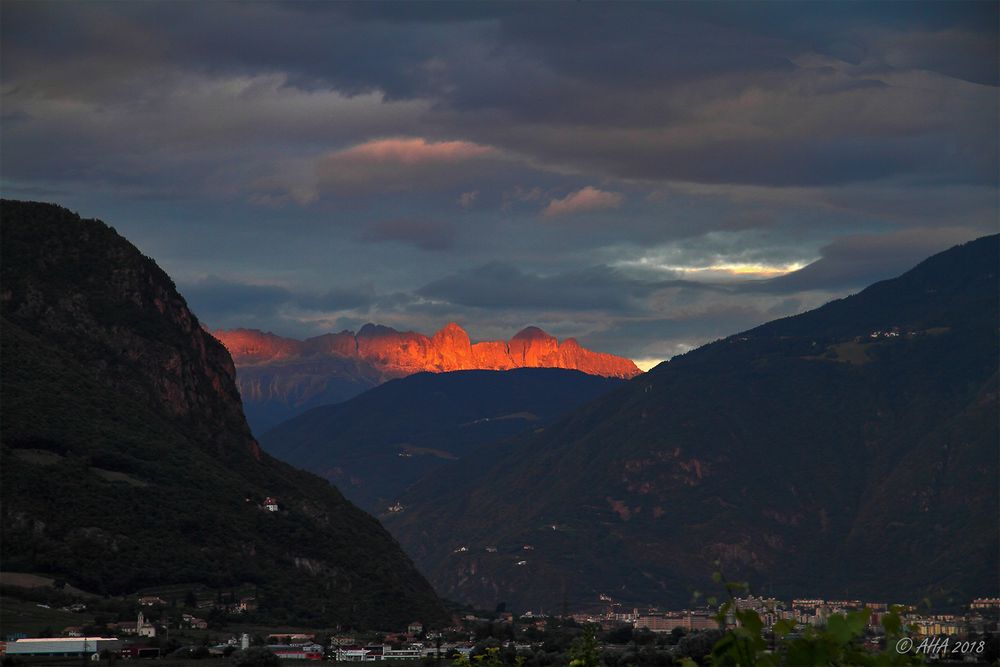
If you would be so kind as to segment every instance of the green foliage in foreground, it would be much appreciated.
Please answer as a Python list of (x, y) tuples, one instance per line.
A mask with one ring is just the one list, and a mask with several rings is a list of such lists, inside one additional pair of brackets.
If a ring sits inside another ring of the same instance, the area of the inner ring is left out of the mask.
[[(467, 655), (460, 655), (455, 659), (454, 664), (457, 667), (473, 667), (474, 664), (477, 667), (501, 667), (505, 664), (500, 654), (500, 648), (492, 647), (486, 649), (485, 653), (475, 656), (471, 658)], [(523, 660), (519, 659), (516, 664), (520, 667)]]
[[(865, 632), (871, 613), (870, 609), (832, 615), (824, 628), (807, 627), (800, 633), (796, 633), (796, 622), (781, 619), (773, 627), (775, 648), (771, 651), (763, 635), (763, 623), (756, 611), (737, 609), (733, 595), (748, 588), (745, 583), (726, 581), (718, 572), (714, 578), (725, 585), (729, 600), (720, 605), (716, 618), (723, 628), (730, 611), (738, 624), (728, 630), (715, 644), (708, 658), (712, 666), (741, 667), (820, 667), (824, 666), (865, 667), (892, 667), (924, 664), (923, 656), (897, 652), (896, 643), (902, 636), (902, 624), (898, 609), (894, 607), (881, 620), (885, 635), (884, 649), (876, 653), (864, 646)], [(697, 667), (697, 663), (686, 657), (682, 662), (683, 667)]]
[[(832, 615), (823, 629), (809, 627), (799, 636), (794, 636), (795, 624), (787, 619), (776, 623), (773, 630), (777, 644), (776, 650), (770, 651), (762, 634), (763, 624), (758, 614), (752, 610), (734, 610), (734, 614), (740, 625), (727, 631), (711, 650), (711, 665), (748, 667), (811, 666), (855, 666), (890, 667), (925, 664), (920, 656), (897, 652), (895, 643), (901, 636), (899, 615), (894, 612), (885, 615), (882, 621), (886, 637), (885, 648), (877, 653), (866, 649), (862, 644), (871, 610), (865, 609), (843, 615)], [(694, 667), (698, 664), (687, 657), (682, 663), (685, 667)]]
[(570, 659), (569, 667), (599, 667), (600, 660), (595, 630), (593, 626), (587, 626), (584, 630), (583, 634), (574, 642), (570, 649), (569, 655)]

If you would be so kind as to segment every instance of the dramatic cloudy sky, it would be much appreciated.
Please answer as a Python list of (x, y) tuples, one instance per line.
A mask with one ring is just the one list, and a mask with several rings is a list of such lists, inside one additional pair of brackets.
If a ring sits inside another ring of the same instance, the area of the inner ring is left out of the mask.
[(4, 196), (54, 201), (113, 225), (169, 272), (208, 327), (251, 326), (298, 337), (375, 322), (429, 333), (454, 319), (476, 339), (507, 337), (529, 323), (638, 360), (663, 359), (703, 342), (840, 297), (953, 244), (997, 231), (998, 89), (997, 3), (559, 4), (75, 3), (7, 1), (2, 4), (2, 188)]

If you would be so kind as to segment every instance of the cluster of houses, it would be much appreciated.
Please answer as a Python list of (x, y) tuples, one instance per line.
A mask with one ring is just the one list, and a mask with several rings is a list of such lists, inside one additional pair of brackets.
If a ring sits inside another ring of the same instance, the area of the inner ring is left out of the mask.
[[(883, 616), (890, 610), (889, 604), (851, 600), (795, 599), (788, 606), (784, 601), (773, 598), (748, 596), (734, 600), (733, 609), (756, 611), (767, 629), (780, 620), (791, 620), (803, 625), (823, 626), (833, 614), (843, 614), (867, 608), (870, 612), (868, 623), (873, 630), (879, 630)], [(961, 636), (971, 631), (979, 633), (992, 629), (1000, 612), (1000, 598), (980, 598), (972, 601), (967, 614), (919, 614), (913, 606), (896, 606), (902, 610), (904, 624), (921, 636)], [(579, 622), (593, 622), (611, 625), (627, 623), (638, 629), (669, 633), (677, 629), (691, 631), (718, 628), (715, 614), (708, 609), (676, 611), (649, 610), (642, 613), (635, 609), (630, 613), (622, 613), (619, 605), (612, 604), (606, 613), (597, 615), (578, 614), (573, 617)], [(726, 623), (735, 624), (735, 615), (731, 609)]]
[(895, 329), (884, 331), (878, 330), (874, 330), (869, 334), (869, 338), (873, 339), (884, 338), (890, 338), (899, 337), (900, 335), (898, 328), (893, 328)]
[[(418, 643), (399, 649), (393, 649), (386, 645), (379, 645), (340, 647), (331, 654), (331, 658), (338, 661), (357, 662), (388, 660), (414, 660), (437, 656), (446, 657), (458, 655), (469, 656), (473, 649), (473, 645), (466, 643), (450, 643), (442, 643), (440, 647), (428, 645), (424, 643)], [(516, 645), (519, 649), (531, 647), (528, 645)]]
[[(444, 642), (442, 634), (428, 633), (426, 641), (418, 641), (425, 631), (421, 623), (413, 622), (407, 628), (406, 633), (387, 633), (381, 643), (359, 643), (355, 636), (332, 637), (329, 648), (316, 643), (315, 635), (303, 633), (272, 634), (266, 638), (267, 648), (283, 660), (334, 660), (340, 662), (370, 662), (470, 655), (472, 643)], [(756, 611), (767, 628), (784, 618), (805, 625), (822, 626), (833, 615), (863, 609), (870, 610), (869, 625), (876, 630), (890, 608), (887, 604), (847, 600), (795, 599), (789, 604), (774, 598), (748, 596), (734, 600), (733, 609)], [(159, 657), (159, 649), (136, 642), (128, 644), (118, 637), (83, 636), (79, 629), (67, 628), (68, 637), (28, 638), (21, 636), (12, 641), (0, 642), (0, 656), (93, 657), (108, 652), (126, 657)], [(608, 628), (628, 624), (635, 628), (668, 633), (679, 629), (688, 632), (718, 628), (716, 615), (709, 609), (676, 611), (649, 610), (625, 612), (607, 596), (600, 599), (608, 604), (607, 611), (599, 615), (574, 614), (572, 618), (582, 623), (598, 623)], [(1000, 598), (980, 598), (972, 601), (966, 614), (920, 615), (913, 607), (902, 607), (904, 624), (920, 636), (964, 636), (970, 632), (996, 631), (1000, 613)], [(146, 638), (156, 637), (157, 627), (140, 611), (135, 622), (119, 623), (112, 627), (118, 634)], [(247, 649), (251, 644), (246, 633), (239, 638), (231, 637), (226, 643), (207, 648), (210, 654), (225, 655), (238, 648)], [(532, 623), (536, 629), (545, 630), (546, 618), (527, 613), (520, 616), (520, 621)], [(207, 622), (190, 614), (183, 614), (182, 622), (186, 627), (205, 629)], [(141, 607), (165, 604), (159, 597), (147, 596), (138, 599)], [(501, 611), (500, 622), (513, 622), (514, 614)], [(469, 615), (465, 620), (474, 622), (488, 620)], [(530, 645), (512, 644), (517, 650), (530, 649)], [(736, 622), (731, 608), (728, 622)]]
[[(146, 618), (140, 611), (135, 622), (121, 622), (110, 624), (106, 627), (118, 634), (123, 635), (151, 638), (156, 637), (162, 627)], [(188, 613), (181, 614), (180, 627), (184, 628), (204, 630), (208, 628), (208, 622), (204, 619), (200, 618)], [(73, 629), (67, 628), (64, 633), (72, 636)]]

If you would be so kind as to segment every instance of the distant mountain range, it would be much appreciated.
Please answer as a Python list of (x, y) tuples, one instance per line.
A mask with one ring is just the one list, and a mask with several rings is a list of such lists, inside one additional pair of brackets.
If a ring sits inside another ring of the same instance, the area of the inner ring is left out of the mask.
[(935, 255), (905, 274), (799, 316), (787, 318), (717, 341), (663, 364), (535, 433), (482, 449), (424, 479), (399, 499), (403, 509), (383, 519), (443, 595), (486, 607), (503, 600), (513, 607), (552, 610), (597, 605), (602, 594), (629, 605), (690, 606), (696, 590), (712, 590), (711, 573), (720, 567), (730, 579), (750, 581), (753, 591), (782, 596), (811, 596), (958, 606), (977, 596), (998, 596), (998, 406), (998, 321), (1000, 241), (992, 235)]
[(599, 376), (628, 379), (642, 373), (631, 360), (585, 349), (572, 337), (561, 342), (536, 327), (526, 327), (509, 341), (489, 341), (474, 343), (459, 325), (451, 322), (431, 337), (410, 331), (402, 332), (381, 325), (367, 324), (356, 333), (349, 331), (324, 335), (301, 341), (251, 329), (219, 330), (212, 334), (229, 349), (237, 368), (237, 380), (248, 421), (257, 434), (279, 423), (316, 406), (344, 401), (388, 380), (422, 372), (443, 372), (459, 370), (505, 370), (529, 367), (572, 369)]
[(435, 593), (379, 522), (355, 507), (323, 479), (295, 469), (265, 454), (251, 435), (241, 409), (232, 360), (223, 346), (205, 332), (166, 273), (101, 221), (84, 219), (56, 205), (5, 200), (0, 205), (0, 316), (0, 496), (0, 555), (5, 570), (52, 575), (89, 592), (116, 596), (154, 585), (179, 584), (255, 590), (258, 622), (312, 626), (398, 629), (417, 619), (433, 627), (449, 620)]
[(624, 380), (585, 374), (579, 371), (549, 368), (524, 368), (507, 371), (457, 371), (442, 373), (420, 373), (391, 381), (340, 404), (317, 407), (270, 430), (261, 437), (261, 444), (268, 452), (289, 463), (318, 474), (334, 482), (348, 498), (370, 512), (400, 511), (395, 502), (410, 485), (453, 461), (475, 454), (476, 447), (529, 430), (539, 431), (560, 415), (625, 384)]

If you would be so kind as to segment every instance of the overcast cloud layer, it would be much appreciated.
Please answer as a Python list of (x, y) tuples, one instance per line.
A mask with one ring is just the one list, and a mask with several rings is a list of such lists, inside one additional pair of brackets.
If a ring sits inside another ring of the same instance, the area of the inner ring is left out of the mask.
[(200, 318), (210, 327), (256, 327), (299, 337), (375, 322), (429, 333), (454, 319), (476, 339), (506, 337), (530, 323), (595, 348), (644, 360), (660, 359), (770, 319), (799, 312), (899, 273), (931, 253), (997, 230), (998, 8), (996, 3), (609, 4), (75, 3), (9, 1), (2, 5), (1, 183), (4, 196), (57, 202), (113, 225), (170, 272)]

